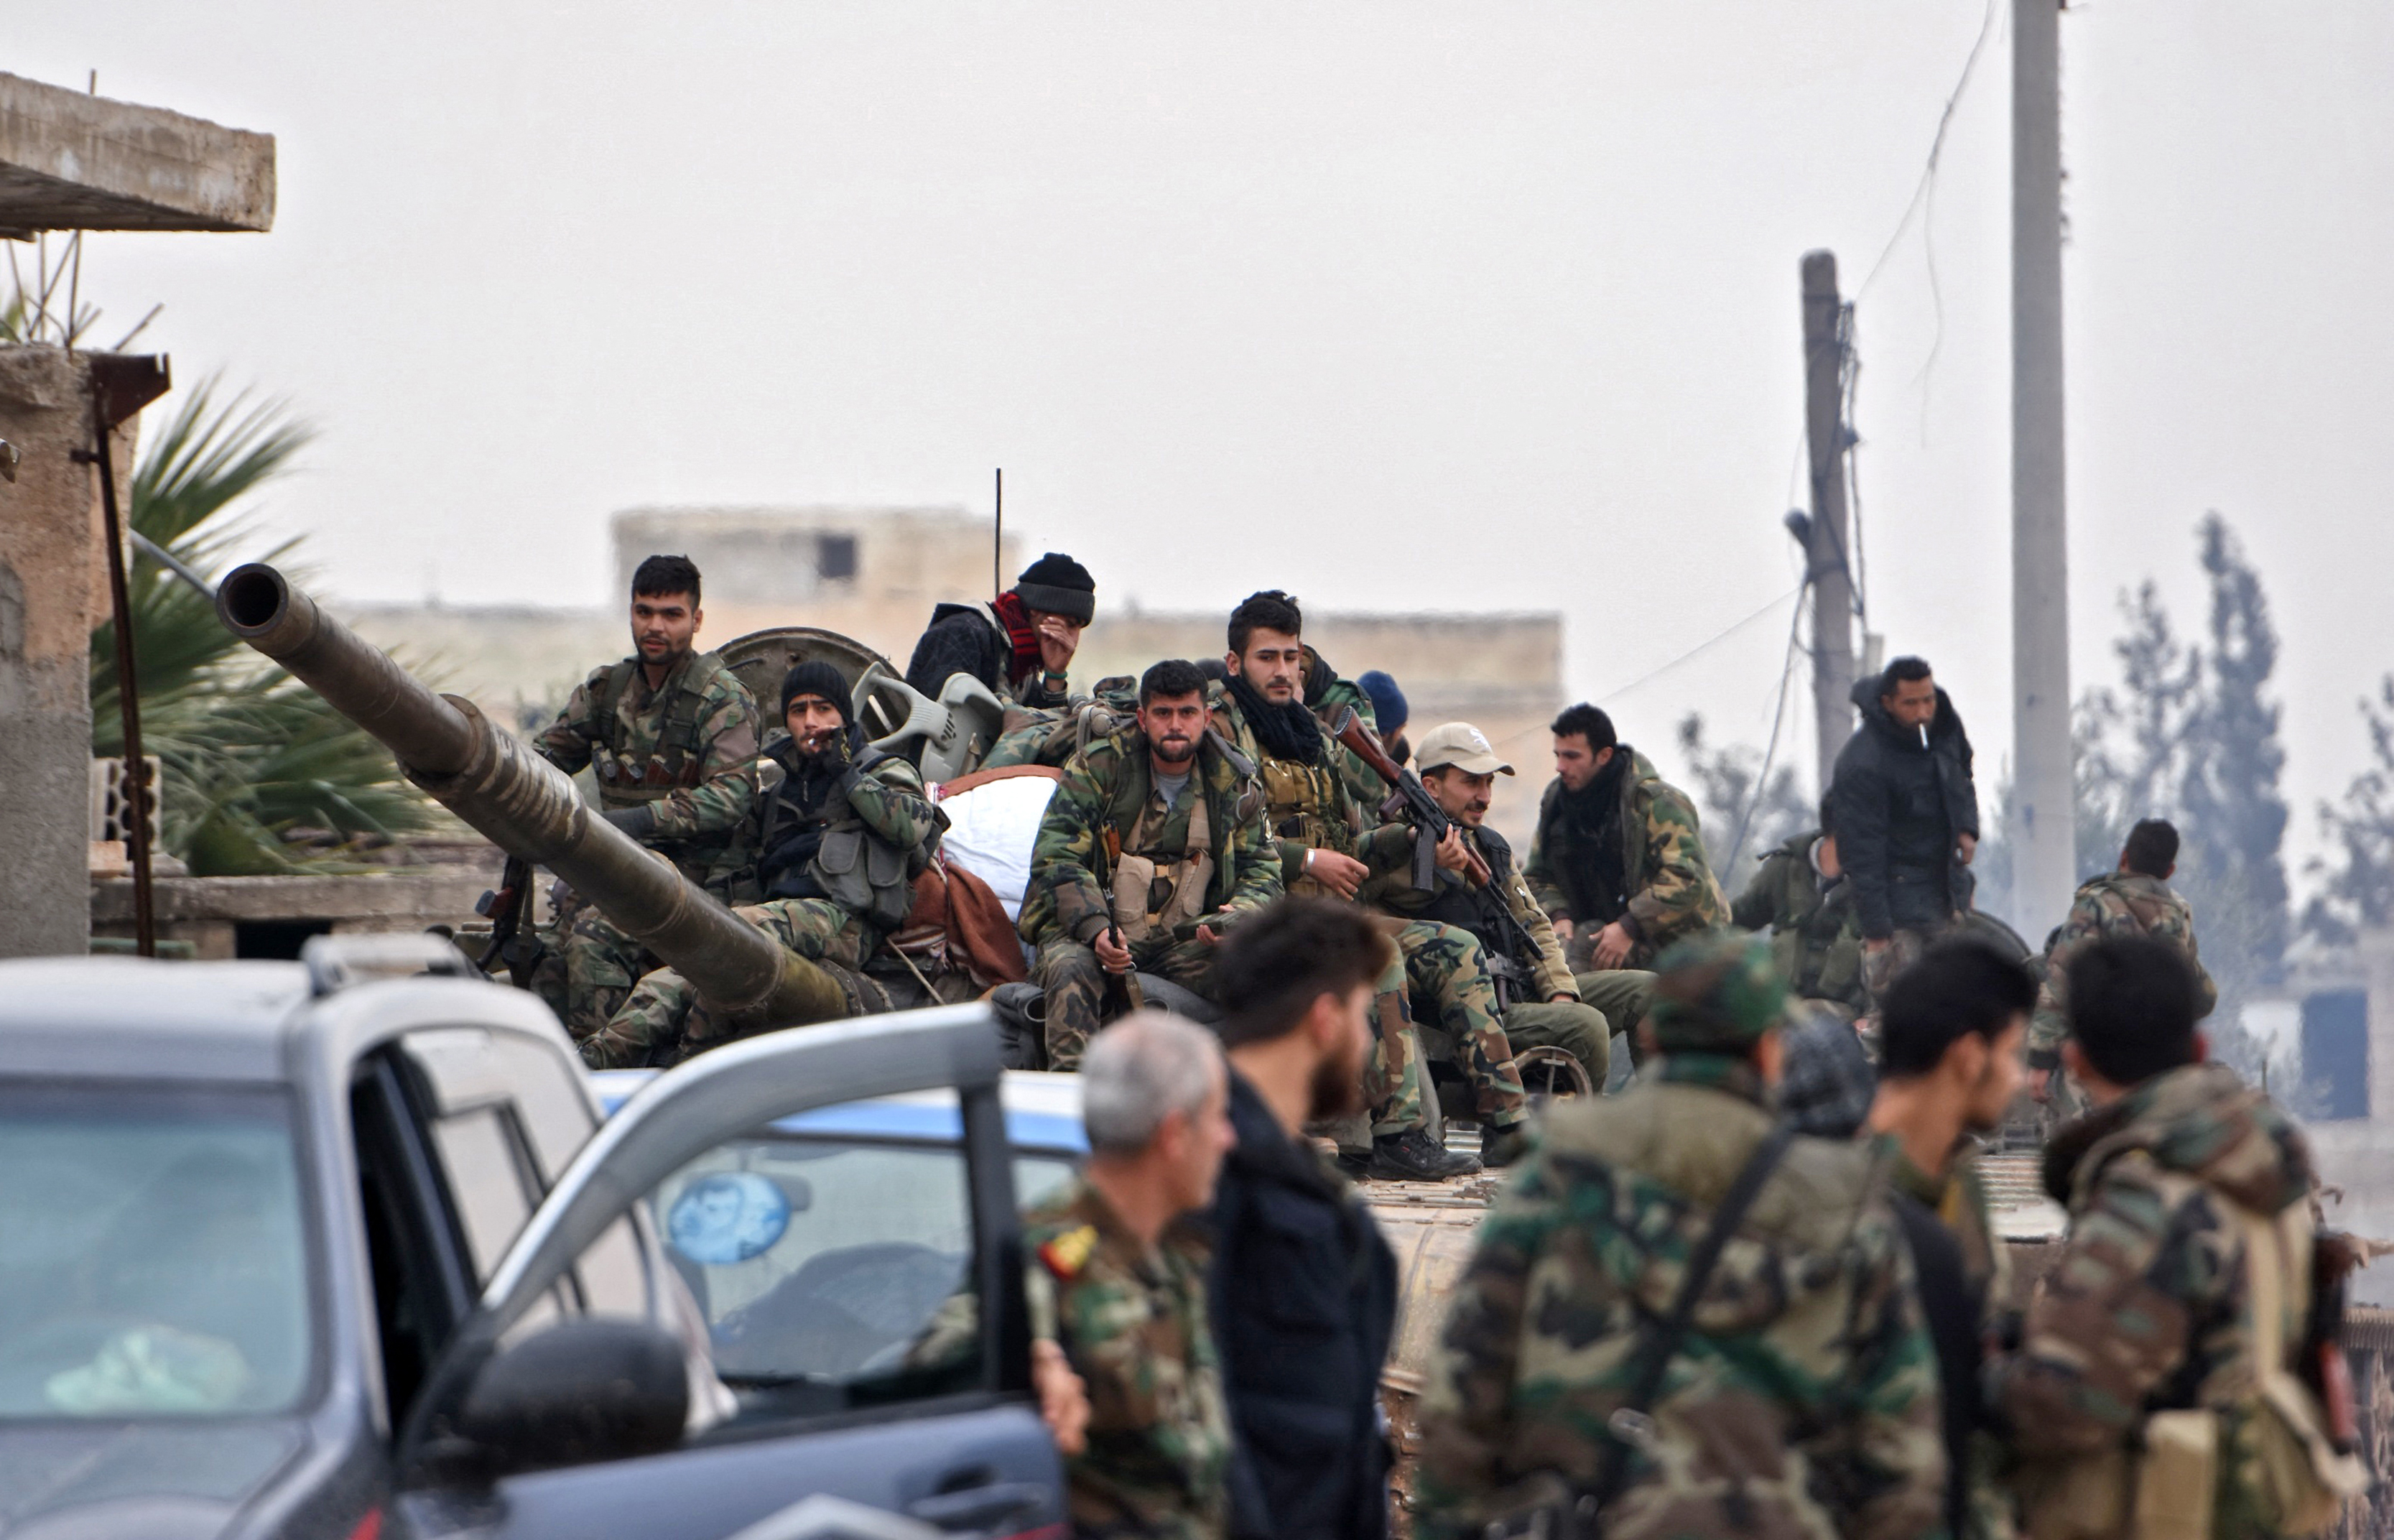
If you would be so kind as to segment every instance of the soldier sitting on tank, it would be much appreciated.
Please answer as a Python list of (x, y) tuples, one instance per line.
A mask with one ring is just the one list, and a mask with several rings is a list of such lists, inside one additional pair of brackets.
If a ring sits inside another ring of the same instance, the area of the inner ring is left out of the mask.
[[(738, 842), (744, 868), (732, 881), (733, 899), (749, 901), (733, 912), (804, 959), (861, 970), (906, 919), (913, 903), (914, 883), (935, 857), (945, 818), (927, 798), (919, 774), (906, 760), (872, 749), (852, 716), (849, 684), (831, 664), (810, 660), (790, 668), (782, 684), (783, 717), (788, 732), (766, 746), (763, 793)], [(677, 1037), (692, 1050), (714, 1042), (717, 1023), (692, 1016), (697, 992), (678, 972), (663, 968), (643, 978), (625, 1004), (584, 1047), (585, 1060), (599, 1068), (641, 1064)]]
[[(1302, 612), (1293, 596), (1269, 589), (1242, 600), (1228, 619), (1224, 678), (1212, 696), (1215, 729), (1257, 766), (1269, 828), (1282, 854), (1282, 883), (1290, 893), (1355, 901), (1364, 882), (1408, 866), (1414, 839), (1403, 823), (1384, 823), (1357, 805), (1341, 767), (1349, 755), (1325, 729), (1312, 704), (1311, 680), (1360, 701), (1301, 640)], [(1488, 1131), (1481, 1160), (1500, 1165), (1521, 1147), (1526, 1098), (1474, 946), (1467, 934), (1434, 919), (1401, 916), (1396, 950), (1375, 1002), (1375, 1046), (1366, 1076), (1373, 1174), (1392, 1178), (1438, 1180), (1472, 1172), (1473, 1157), (1445, 1151), (1428, 1130), (1419, 1045), (1411, 1021), (1410, 996), (1435, 1003)]]
[(1191, 664), (1171, 659), (1152, 665), (1141, 679), (1137, 720), (1073, 757), (1042, 820), (1019, 925), (1019, 935), (1038, 950), (1033, 976), (1043, 988), (1047, 1069), (1072, 1070), (1102, 1020), (1129, 1005), (1127, 984), (1110, 988), (1107, 976), (1125, 981), (1134, 969), (1157, 975), (1210, 997), (1213, 944), (1229, 924), (1282, 893), (1280, 853), (1263, 819), (1263, 800), (1252, 778), (1254, 768), (1206, 727), (1203, 680)]
[(1820, 809), (1820, 827), (1796, 835), (1763, 858), (1756, 872), (1731, 907), (1732, 919), (1739, 928), (1770, 933), (1772, 953), (1794, 998), (1852, 1024), (1870, 1008), (1861, 980), (1861, 931), (1851, 887), (1839, 862), (1833, 820), (1834, 803), (1824, 796)]
[[(595, 671), (574, 691), (559, 717), (533, 742), (538, 752), (568, 774), (592, 768), (604, 819), (668, 860), (690, 880), (722, 895), (730, 874), (733, 837), (756, 804), (761, 715), (749, 691), (717, 655), (693, 648), (702, 623), (700, 573), (685, 556), (651, 555), (634, 571), (629, 609), (635, 654)], [(542, 935), (546, 950), (531, 983), (579, 1039), (598, 1031), (624, 1002), (647, 961), (641, 947), (560, 883), (554, 893), (555, 915)]]
[(1468, 844), (1487, 864), (1492, 881), (1476, 888), (1456, 870), (1441, 869), (1429, 891), (1413, 888), (1409, 875), (1376, 878), (1364, 890), (1368, 902), (1409, 919), (1440, 921), (1476, 939), (1495, 995), (1503, 1032), (1517, 1057), (1534, 1047), (1559, 1047), (1578, 1061), (1589, 1078), (1590, 1090), (1602, 1090), (1607, 1079), (1612, 1025), (1598, 1009), (1584, 1003), (1547, 916), (1521, 876), (1508, 843), (1485, 823), (1496, 776), (1516, 774), (1475, 726), (1454, 721), (1429, 731), (1417, 750), (1418, 772), (1425, 787), (1455, 825), (1447, 837)]
[(1015, 587), (986, 603), (938, 605), (904, 671), (907, 685), (935, 701), (953, 674), (964, 673), (978, 678), (1002, 701), (1032, 710), (1058, 710), (1070, 704), (1068, 671), (1084, 629), (1094, 617), (1094, 581), (1085, 568), (1066, 554), (1048, 552), (1021, 573)]

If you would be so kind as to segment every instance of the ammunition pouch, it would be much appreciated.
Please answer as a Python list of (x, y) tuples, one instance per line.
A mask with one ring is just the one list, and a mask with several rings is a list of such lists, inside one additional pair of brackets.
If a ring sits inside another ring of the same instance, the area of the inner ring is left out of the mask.
[(859, 823), (825, 832), (814, 863), (815, 880), (833, 902), (886, 933), (901, 928), (913, 909), (914, 894), (908, 854), (875, 837)]
[[(1112, 897), (1112, 916), (1125, 943), (1136, 943), (1193, 925), (1204, 913), (1215, 866), (1210, 852), (1202, 851), (1176, 862), (1159, 862), (1151, 857), (1125, 854), (1116, 863)], [(1158, 880), (1171, 884), (1170, 899), (1160, 908), (1150, 908)]]

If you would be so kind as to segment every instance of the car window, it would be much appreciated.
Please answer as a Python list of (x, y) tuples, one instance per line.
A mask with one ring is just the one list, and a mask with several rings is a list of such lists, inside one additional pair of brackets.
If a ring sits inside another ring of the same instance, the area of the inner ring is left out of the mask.
[(280, 1093), (20, 1086), (0, 1090), (0, 1418), (201, 1418), (289, 1411), (308, 1385), (314, 1329), (304, 1212), (288, 1104)]
[[(649, 1198), (654, 1225), (706, 1321), (718, 1374), (736, 1389), (769, 1399), (778, 1410), (826, 1411), (974, 1389), (984, 1380), (971, 1262), (975, 1252), (966, 1159), (959, 1146), (768, 1130), (719, 1145), (662, 1184)], [(1015, 1178), (1028, 1190), (1051, 1187), (1071, 1172), (1068, 1161), (1023, 1157)]]
[(452, 1201), (467, 1240), (478, 1283), (486, 1281), (530, 1215), (532, 1203), (517, 1144), (503, 1106), (484, 1106), (434, 1118), (431, 1131)]

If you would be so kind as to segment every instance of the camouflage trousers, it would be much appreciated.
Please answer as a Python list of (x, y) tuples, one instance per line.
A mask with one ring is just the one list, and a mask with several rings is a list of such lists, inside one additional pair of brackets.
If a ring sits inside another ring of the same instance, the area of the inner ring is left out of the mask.
[[(1033, 967), (1033, 979), (1043, 989), (1047, 1069), (1059, 1072), (1076, 1071), (1088, 1040), (1109, 1018), (1106, 1012), (1107, 977), (1090, 946), (1060, 938), (1041, 944)], [(1214, 947), (1195, 939), (1177, 940), (1167, 933), (1128, 944), (1136, 969), (1169, 980), (1210, 999), (1213, 995)]]
[[(695, 987), (675, 969), (660, 968), (644, 975), (626, 994), (626, 998), (598, 1030), (581, 1040), (584, 1059), (594, 1069), (635, 1067), (649, 1063), (659, 1046), (680, 1041), (692, 1053), (719, 1042), (725, 1035), (701, 1003)], [(851, 969), (860, 968), (875, 943), (875, 935), (864, 920), (826, 899), (776, 900), (734, 909), (734, 915), (775, 939), (785, 949), (811, 962), (830, 962)]]
[(1574, 975), (1574, 983), (1583, 1003), (1601, 1012), (1612, 1030), (1625, 1035), (1632, 1065), (1642, 1062), (1645, 1051), (1638, 1035), (1647, 1010), (1651, 1004), (1656, 975), (1651, 971), (1625, 968), (1584, 971)]
[(1604, 1013), (1582, 1002), (1520, 1002), (1504, 1008), (1501, 1020), (1504, 1033), (1515, 1057), (1517, 1075), (1521, 1057), (1533, 1048), (1555, 1048), (1570, 1055), (1588, 1075), (1592, 1094), (1602, 1094), (1610, 1070), (1611, 1028)]
[(638, 977), (655, 963), (642, 945), (613, 926), (596, 909), (559, 883), (553, 918), (538, 931), (544, 952), (529, 981), (529, 989), (549, 1006), (577, 1042), (585, 1042), (600, 1031), (629, 996)]
[(1891, 934), (1888, 944), (1874, 951), (1865, 943), (1862, 958), (1862, 981), (1870, 1007), (1859, 1029), (1865, 1047), (1874, 1064), (1878, 1060), (1882, 1003), (1887, 989), (1933, 944), (1953, 928), (1951, 922), (1932, 928), (1897, 928)]
[(1423, 1052), (1410, 1009), (1405, 962), (1401, 953), (1393, 957), (1375, 984), (1372, 1009), (1375, 1038), (1366, 1062), (1362, 1089), (1370, 1118), (1370, 1132), (1375, 1139), (1401, 1134), (1427, 1125), (1423, 1081), (1425, 1071)]
[(1408, 923), (1395, 935), (1412, 998), (1435, 1005), (1437, 1022), (1453, 1043), (1455, 1060), (1471, 1092), (1479, 1121), (1492, 1127), (1507, 1127), (1520, 1123), (1526, 1114), (1526, 1098), (1477, 938), (1458, 928), (1439, 922), (1415, 920)]

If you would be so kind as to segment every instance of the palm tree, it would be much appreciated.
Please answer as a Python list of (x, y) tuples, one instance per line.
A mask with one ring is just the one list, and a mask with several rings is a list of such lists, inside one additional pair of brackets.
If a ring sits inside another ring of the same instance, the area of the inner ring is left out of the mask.
[[(128, 573), (144, 744), (164, 765), (163, 843), (196, 875), (248, 875), (354, 869), (365, 849), (447, 824), (446, 815), (401, 778), (388, 751), (275, 666), (250, 652), (218, 623), (211, 601), (145, 552)], [(244, 393), (217, 405), (217, 380), (198, 386), (143, 453), (127, 492), (129, 526), (189, 567), (211, 574), (256, 549), (261, 536), (255, 519), (228, 510), (286, 470), (315, 433), (279, 401), (252, 402)], [(122, 753), (113, 627), (103, 624), (91, 635), (93, 753), (107, 757)], [(264, 554), (282, 562), (297, 544), (287, 541)], [(288, 836), (315, 830), (310, 844)]]

